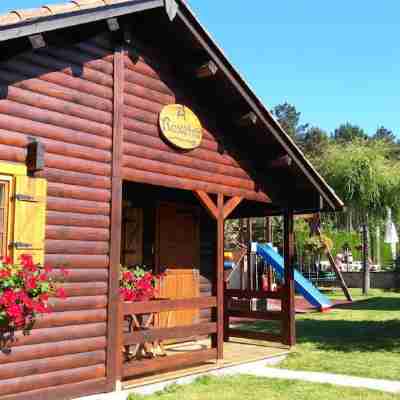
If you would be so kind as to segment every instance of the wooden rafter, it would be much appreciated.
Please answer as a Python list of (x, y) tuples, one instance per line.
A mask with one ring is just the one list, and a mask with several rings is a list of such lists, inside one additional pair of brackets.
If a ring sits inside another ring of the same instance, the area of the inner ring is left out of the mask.
[(227, 219), (231, 213), (235, 210), (238, 205), (242, 202), (243, 198), (238, 196), (235, 196), (225, 203), (223, 210), (223, 215), (224, 219)]
[(199, 200), (213, 219), (218, 219), (219, 213), (218, 209), (214, 202), (206, 192), (199, 190), (195, 190), (194, 193)]

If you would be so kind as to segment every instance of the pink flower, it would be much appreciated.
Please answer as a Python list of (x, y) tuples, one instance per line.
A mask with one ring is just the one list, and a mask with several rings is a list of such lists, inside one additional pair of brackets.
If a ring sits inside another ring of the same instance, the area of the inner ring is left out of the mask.
[(68, 277), (69, 275), (69, 271), (64, 268), (61, 268), (60, 271), (64, 278)]

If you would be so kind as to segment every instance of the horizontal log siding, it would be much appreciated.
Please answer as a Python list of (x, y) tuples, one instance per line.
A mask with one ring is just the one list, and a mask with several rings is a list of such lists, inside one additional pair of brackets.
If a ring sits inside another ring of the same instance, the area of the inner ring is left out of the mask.
[(268, 201), (267, 196), (258, 190), (254, 181), (247, 170), (242, 166), (240, 161), (227, 153), (221, 154), (219, 144), (217, 140), (219, 134), (216, 130), (204, 128), (203, 140), (198, 149), (183, 153), (175, 150), (161, 139), (158, 124), (159, 113), (165, 105), (174, 103), (184, 90), (174, 83), (170, 83), (170, 79), (163, 79), (164, 72), (158, 67), (145, 62), (142, 57), (135, 65), (126, 54), (125, 59), (124, 118), (123, 174), (126, 179), (145, 183), (152, 182), (157, 185), (190, 190), (198, 189), (210, 192), (222, 192), (230, 196), (238, 195), (250, 199), (262, 201)]
[(0, 101), (0, 160), (25, 162), (26, 148), (30, 137), (37, 137), (46, 146), (45, 169), (36, 175), (48, 179), (48, 202), (46, 236), (46, 262), (55, 266), (54, 277), (62, 276), (60, 265), (70, 271), (63, 284), (68, 296), (67, 300), (51, 299), (54, 313), (40, 317), (30, 337), (17, 332), (17, 340), (10, 355), (0, 354), (0, 395), (12, 395), (29, 391), (38, 395), (66, 386), (71, 394), (75, 392), (74, 384), (95, 387), (91, 382), (104, 382), (106, 361), (108, 269), (109, 261), (110, 220), (113, 100), (113, 53), (98, 47), (92, 40), (66, 48), (49, 48), (23, 54), (0, 64), (0, 83), (3, 95)]

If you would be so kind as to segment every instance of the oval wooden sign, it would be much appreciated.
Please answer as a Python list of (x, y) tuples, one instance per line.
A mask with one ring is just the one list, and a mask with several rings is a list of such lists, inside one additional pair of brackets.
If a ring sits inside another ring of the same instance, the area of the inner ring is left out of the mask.
[(178, 148), (185, 150), (189, 150), (198, 147), (201, 143), (203, 135), (202, 126), (198, 118), (188, 107), (177, 104), (173, 104), (164, 107), (160, 114), (159, 121), (162, 134), (167, 141)]

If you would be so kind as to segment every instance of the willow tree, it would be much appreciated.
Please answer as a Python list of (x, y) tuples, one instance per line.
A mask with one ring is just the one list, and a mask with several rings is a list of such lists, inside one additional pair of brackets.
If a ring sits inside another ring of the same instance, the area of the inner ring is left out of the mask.
[[(341, 197), (350, 211), (355, 211), (362, 216), (364, 226), (367, 227), (368, 221), (377, 221), (384, 218), (388, 208), (393, 209), (394, 213), (399, 215), (400, 207), (400, 161), (390, 158), (390, 147), (386, 141), (375, 141), (356, 139), (344, 144), (332, 142), (328, 145), (323, 156), (313, 161), (328, 182)], [(368, 268), (364, 259), (364, 293), (368, 292), (369, 280)]]

